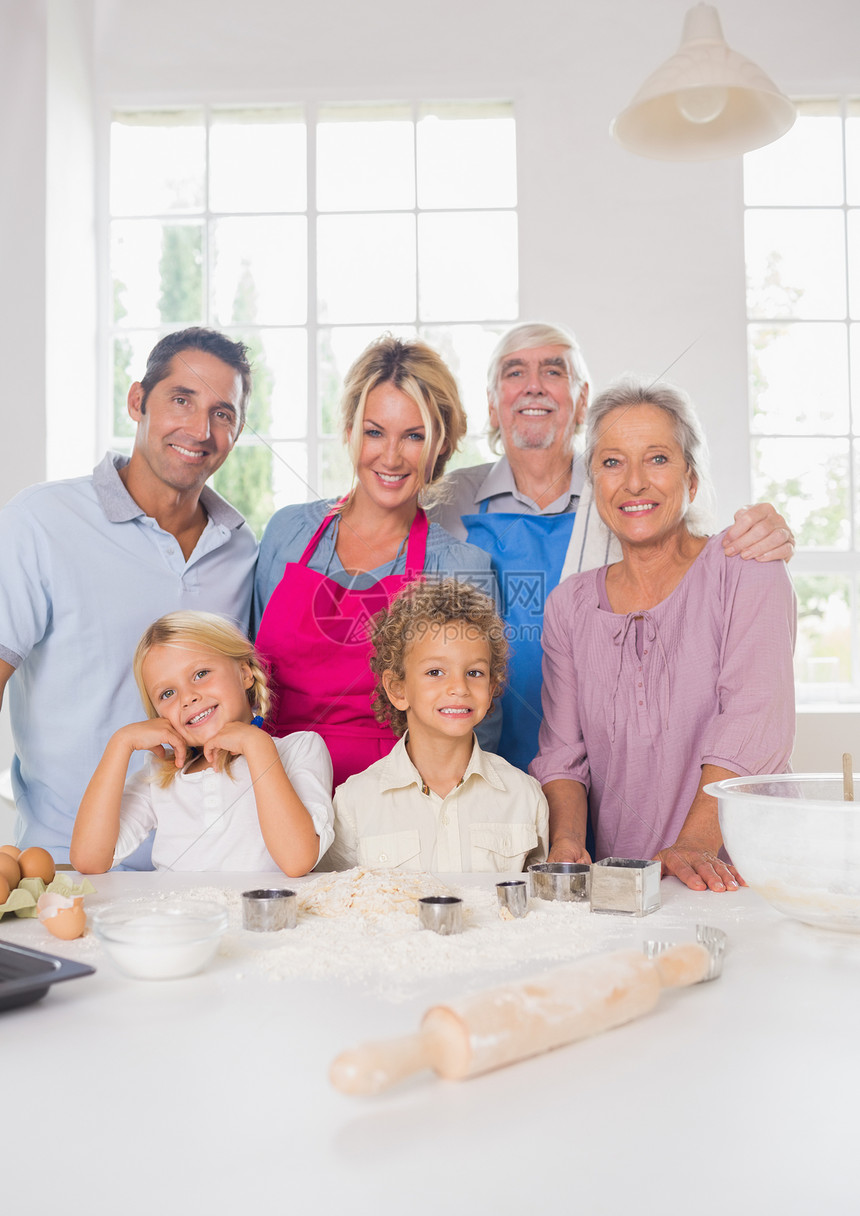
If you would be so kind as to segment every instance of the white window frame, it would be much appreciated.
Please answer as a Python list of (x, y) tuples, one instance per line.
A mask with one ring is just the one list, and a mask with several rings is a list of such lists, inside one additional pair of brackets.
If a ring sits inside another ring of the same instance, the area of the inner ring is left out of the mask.
[[(324, 442), (336, 437), (323, 432), (319, 397), (318, 354), (320, 333), (329, 329), (367, 328), (368, 322), (320, 323), (317, 313), (317, 223), (318, 217), (351, 212), (318, 211), (316, 195), (316, 142), (314, 135), (321, 112), (332, 107), (397, 106), (408, 107), (413, 127), (413, 140), (417, 143), (421, 106), (460, 104), (471, 109), (486, 106), (505, 106), (516, 123), (515, 103), (512, 98), (422, 98), (381, 100), (362, 98), (240, 100), (234, 97), (197, 99), (160, 97), (158, 101), (114, 99), (106, 106), (101, 138), (100, 175), (100, 239), (98, 354), (97, 450), (130, 444), (119, 442), (114, 429), (113, 375), (113, 341), (122, 328), (114, 323), (110, 251), (111, 214), (109, 207), (110, 177), (110, 127), (116, 112), (147, 111), (201, 110), (204, 117), (207, 147), (206, 171), (208, 180), (208, 132), (213, 113), (222, 109), (302, 108), (306, 130), (307, 199), (305, 212), (285, 212), (307, 216), (307, 312), (305, 326), (217, 326), (229, 334), (274, 328), (304, 329), (307, 339), (307, 370), (306, 439), (287, 441), (307, 444), (308, 489), (306, 498), (318, 497), (314, 487), (323, 485), (322, 450)], [(211, 212), (207, 187), (203, 208), (190, 214), (155, 216), (147, 214), (145, 219), (189, 219), (204, 225), (203, 314), (199, 324), (210, 325), (208, 238), (212, 221), (233, 216), (233, 212)], [(434, 329), (476, 323), (488, 331), (502, 331), (519, 320), (519, 308), (514, 316), (482, 318), (475, 322), (421, 318), (416, 264), (415, 322), (389, 323), (400, 328), (412, 326), (419, 337), (426, 327)], [(413, 214), (417, 226), (419, 215), (452, 210), (462, 213), (496, 211), (518, 214), (518, 205), (501, 207), (428, 208), (419, 206), (417, 146), (412, 168), (416, 177), (414, 206), (375, 214)], [(485, 459), (491, 458), (486, 442), (482, 392), (470, 421), (469, 440), (478, 445)], [(239, 439), (239, 447), (259, 442), (248, 432)], [(152, 328), (152, 345), (169, 326)], [(380, 333), (388, 327), (384, 320), (377, 325)], [(271, 439), (276, 443), (281, 437), (273, 432)], [(245, 219), (248, 213), (234, 213)]]
[[(798, 548), (790, 566), (793, 575), (831, 575), (847, 577), (850, 585), (851, 649), (852, 681), (822, 695), (817, 694), (814, 687), (801, 680), (797, 680), (798, 708), (860, 708), (860, 520), (857, 507), (860, 484), (860, 343), (856, 344), (856, 358), (852, 360), (852, 329), (860, 336), (860, 312), (855, 298), (854, 307), (858, 315), (853, 318), (849, 279), (849, 213), (860, 215), (860, 200), (851, 204), (848, 197), (846, 121), (851, 106), (856, 119), (860, 98), (842, 96), (829, 98), (796, 98), (798, 106), (836, 106), (841, 119), (842, 141), (842, 202), (838, 204), (782, 203), (744, 203), (744, 215), (759, 211), (841, 211), (846, 254), (845, 269), (845, 313), (843, 317), (821, 318), (765, 317), (746, 313), (747, 331), (766, 324), (841, 325), (845, 328), (847, 359), (848, 420), (846, 432), (834, 433), (754, 430), (752, 423), (754, 403), (752, 375), (750, 371), (749, 431), (750, 475), (752, 483), (755, 460), (755, 443), (761, 439), (847, 439), (849, 454), (849, 503), (852, 508), (849, 520), (849, 546), (846, 550)], [(756, 488), (751, 485), (751, 500), (755, 500)], [(860, 289), (855, 283), (855, 297)]]

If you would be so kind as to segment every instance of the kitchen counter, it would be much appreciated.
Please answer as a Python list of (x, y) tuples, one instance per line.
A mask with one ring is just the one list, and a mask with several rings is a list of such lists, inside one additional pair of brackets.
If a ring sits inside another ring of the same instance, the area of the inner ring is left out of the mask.
[[(274, 1210), (449, 1216), (526, 1211), (544, 1203), (563, 1212), (645, 1215), (675, 1211), (846, 1215), (860, 1210), (860, 1170), (856, 1167), (860, 1016), (860, 937), (813, 929), (781, 917), (749, 890), (722, 895), (693, 893), (671, 878), (662, 883), (663, 909), (641, 920), (578, 913), (607, 948), (693, 935), (697, 920), (725, 929), (730, 938), (721, 979), (683, 991), (667, 991), (655, 1011), (627, 1026), (472, 1080), (448, 1083), (427, 1072), (374, 1099), (345, 1098), (329, 1086), (327, 1071), (337, 1053), (364, 1040), (412, 1033), (429, 1004), (547, 968), (543, 961), (474, 977), (429, 975), (402, 1001), (386, 999), (371, 984), (336, 978), (282, 977), (244, 966), (240, 947), (195, 977), (158, 983), (120, 976), (92, 938), (57, 944), (36, 920), (3, 919), (0, 939), (94, 963), (97, 974), (55, 985), (37, 1004), (0, 1014), (0, 1085), (4, 1098), (2, 1206), (11, 1213), (27, 1208), (72, 1213), (227, 1213), (275, 1204)], [(203, 887), (236, 891), (273, 884), (273, 876), (115, 873), (96, 877), (86, 911), (125, 896)], [(494, 875), (456, 875), (447, 881), (492, 890)]]

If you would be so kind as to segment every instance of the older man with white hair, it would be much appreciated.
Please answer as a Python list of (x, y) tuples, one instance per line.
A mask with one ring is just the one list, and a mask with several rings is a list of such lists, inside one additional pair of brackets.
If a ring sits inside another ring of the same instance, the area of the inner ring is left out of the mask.
[[(524, 769), (538, 752), (537, 738), (541, 717), (541, 634), (545, 601), (551, 590), (568, 574), (617, 561), (616, 543), (597, 517), (581, 460), (575, 459), (574, 436), (585, 418), (589, 395), (589, 372), (574, 334), (558, 325), (526, 322), (506, 331), (494, 350), (488, 370), (488, 397), (491, 446), (504, 448), (498, 461), (453, 471), (448, 477), (449, 497), (432, 510), (431, 517), (456, 536), (489, 551), (497, 574), (512, 648), (499, 753)], [(794, 538), (784, 519), (768, 503), (740, 509), (724, 541), (726, 552), (761, 561), (786, 560), (793, 554)]]

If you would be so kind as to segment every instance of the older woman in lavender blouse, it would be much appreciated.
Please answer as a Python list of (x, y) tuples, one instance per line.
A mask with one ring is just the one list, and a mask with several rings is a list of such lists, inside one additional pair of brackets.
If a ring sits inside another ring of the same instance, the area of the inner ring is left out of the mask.
[(699, 423), (685, 395), (665, 384), (642, 385), (627, 379), (604, 392), (589, 409), (585, 459), (600, 517), (621, 543), (621, 562), (566, 579), (548, 598), (543, 637), (543, 714), (539, 754), (529, 769), (543, 786), (550, 808), (551, 861), (590, 861), (585, 842), (589, 813), (595, 833), (596, 857), (660, 858), (664, 874), (674, 874), (691, 889), (734, 890), (743, 879), (719, 854), (722, 843), (715, 799), (703, 792), (705, 784), (733, 776), (787, 771), (794, 738), (793, 650), (796, 624), (796, 603), (785, 564), (748, 561), (724, 555), (722, 534), (706, 537), (699, 521), (707, 488), (705, 444)]

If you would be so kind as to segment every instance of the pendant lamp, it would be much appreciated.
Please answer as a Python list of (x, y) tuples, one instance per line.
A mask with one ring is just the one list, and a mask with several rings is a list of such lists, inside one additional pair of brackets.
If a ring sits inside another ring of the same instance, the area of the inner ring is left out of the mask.
[(794, 105), (759, 67), (729, 47), (724, 39), (717, 9), (701, 2), (686, 13), (680, 49), (647, 79), (629, 106), (614, 119), (610, 129), (615, 139), (630, 152), (655, 159), (695, 161), (739, 155), (777, 140), (791, 128), (797, 116)]

